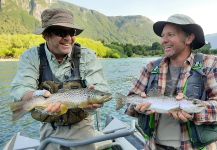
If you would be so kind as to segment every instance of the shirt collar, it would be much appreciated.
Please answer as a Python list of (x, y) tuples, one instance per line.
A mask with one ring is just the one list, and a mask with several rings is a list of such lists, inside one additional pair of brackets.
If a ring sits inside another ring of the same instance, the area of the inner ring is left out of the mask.
[(53, 57), (55, 58), (53, 54), (48, 50), (47, 44), (45, 44), (44, 47), (46, 54), (48, 60), (52, 60), (52, 56)]
[(189, 57), (187, 58), (185, 62), (186, 64), (190, 64), (191, 68), (194, 64), (194, 58), (195, 54), (191, 53)]
[[(55, 55), (49, 51), (47, 44), (47, 42), (44, 46), (46, 54), (48, 60), (52, 60), (52, 61), (56, 60), (57, 62)], [(63, 62), (67, 60), (71, 60), (71, 54), (72, 50), (70, 53), (65, 56), (67, 57), (64, 57)]]
[[(195, 54), (193, 53), (191, 53), (189, 57), (186, 59), (184, 63), (191, 66), (191, 68), (194, 64), (194, 58)], [(167, 63), (165, 64), (169, 64), (169, 58), (167, 57), (163, 57), (163, 59), (161, 65)]]

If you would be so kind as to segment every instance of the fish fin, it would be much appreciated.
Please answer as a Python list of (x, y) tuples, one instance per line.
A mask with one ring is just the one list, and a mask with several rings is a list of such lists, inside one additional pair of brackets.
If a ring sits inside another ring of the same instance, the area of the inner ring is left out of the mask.
[(37, 107), (37, 111), (38, 110), (43, 114), (54, 115), (59, 116), (65, 114), (68, 110), (69, 109), (66, 105), (62, 104), (61, 104), (60, 108), (60, 112), (48, 112), (46, 107), (44, 110), (44, 107)]
[(60, 110), (61, 110), (58, 114), (60, 115), (65, 114), (68, 110), (69, 109), (66, 105), (62, 104), (61, 103)]
[(126, 103), (126, 98), (128, 97), (120, 93), (116, 93), (115, 95), (116, 103), (116, 110), (120, 110)]
[[(83, 109), (87, 107), (88, 103), (86, 102), (82, 102), (76, 107)], [(76, 108), (75, 106), (74, 108)]]
[(35, 109), (41, 112), (45, 111), (45, 107), (41, 106), (36, 106)]
[(23, 107), (24, 103), (24, 101), (20, 101), (18, 102), (14, 102), (10, 104), (10, 108), (12, 112), (12, 121), (15, 121), (19, 119), (23, 116), (29, 111), (27, 109), (26, 111)]

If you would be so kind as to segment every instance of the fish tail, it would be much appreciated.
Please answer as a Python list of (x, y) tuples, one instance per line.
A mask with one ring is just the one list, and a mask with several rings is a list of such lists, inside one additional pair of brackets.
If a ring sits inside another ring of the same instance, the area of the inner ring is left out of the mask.
[(124, 95), (120, 93), (116, 93), (115, 95), (116, 103), (116, 110), (118, 110), (122, 108), (126, 103), (127, 96)]
[(27, 113), (28, 111), (23, 108), (24, 102), (25, 101), (21, 101), (17, 102), (12, 102), (14, 103), (10, 104), (10, 108), (12, 112), (12, 121), (15, 121), (19, 119)]

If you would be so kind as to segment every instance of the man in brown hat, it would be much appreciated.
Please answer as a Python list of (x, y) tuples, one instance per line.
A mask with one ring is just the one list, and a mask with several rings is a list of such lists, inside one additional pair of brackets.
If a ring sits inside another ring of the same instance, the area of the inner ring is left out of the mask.
[(175, 96), (177, 100), (181, 100), (185, 96), (189, 98), (200, 99), (206, 107), (202, 112), (194, 114), (190, 114), (182, 110), (171, 111), (167, 114), (162, 114), (149, 110), (151, 103), (144, 103), (136, 106), (135, 108), (129, 107), (126, 112), (129, 115), (139, 117), (139, 123), (145, 134), (149, 136), (149, 141), (145, 148), (145, 149), (158, 150), (184, 150), (206, 148), (206, 150), (210, 150), (217, 149), (216, 122), (217, 124), (217, 58), (211, 55), (197, 54), (193, 51), (200, 48), (205, 45), (204, 33), (200, 25), (196, 24), (190, 17), (182, 14), (176, 14), (169, 17), (167, 21), (157, 21), (153, 26), (154, 32), (161, 37), (161, 43), (164, 50), (165, 56), (157, 60), (150, 62), (142, 72), (139, 78), (132, 89), (129, 94), (137, 94), (145, 98), (148, 95), (158, 95)]
[[(16, 75), (12, 83), (11, 95), (15, 101), (27, 101), (31, 99), (35, 96), (40, 96), (49, 97), (51, 94), (59, 91), (59, 89), (83, 88), (87, 87), (97, 89), (103, 91), (108, 91), (107, 84), (103, 76), (102, 67), (97, 60), (94, 52), (85, 48), (81, 48), (79, 44), (75, 43), (77, 34), (78, 36), (83, 30), (75, 25), (73, 15), (70, 11), (61, 9), (46, 9), (41, 15), (42, 23), (42, 27), (37, 30), (35, 34), (42, 34), (42, 35), (46, 42), (38, 47), (34, 47), (26, 51), (21, 57), (19, 67)], [(51, 116), (47, 113), (42, 113), (36, 110), (31, 112), (33, 118), (42, 122), (40, 133), (40, 137), (41, 141), (45, 140), (48, 137), (55, 137), (74, 140), (81, 140), (93, 136), (94, 132), (93, 123), (93, 117), (86, 110), (94, 110), (101, 107), (101, 104), (92, 104), (85, 109), (70, 109), (66, 114), (57, 117)], [(48, 106), (46, 110), (52, 113), (59, 112), (62, 104), (59, 102)], [(49, 144), (46, 149), (53, 150), (70, 149), (68, 148), (54, 144)], [(90, 144), (90, 145), (78, 147), (79, 150), (91, 150), (95, 149), (94, 144)]]

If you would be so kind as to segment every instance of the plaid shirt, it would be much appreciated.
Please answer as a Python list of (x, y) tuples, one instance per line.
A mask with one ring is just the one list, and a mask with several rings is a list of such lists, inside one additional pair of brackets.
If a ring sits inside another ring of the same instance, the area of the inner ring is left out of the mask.
[[(204, 55), (203, 66), (203, 70), (205, 75), (207, 79), (207, 81), (205, 84), (205, 88), (208, 98), (204, 102), (206, 106), (206, 109), (200, 113), (195, 114), (193, 119), (196, 124), (200, 124), (217, 123), (217, 68), (217, 57), (216, 57), (212, 55)], [(139, 79), (135, 84), (130, 93), (133, 93), (138, 94), (145, 91), (147, 87), (148, 81), (154, 68), (154, 62), (151, 62), (143, 69)], [(194, 64), (194, 55), (196, 55), (192, 53), (187, 59), (184, 63), (184, 68), (180, 75), (179, 80), (177, 86), (177, 93), (182, 92), (183, 94), (183, 91), (185, 83), (190, 75), (190, 71)], [(163, 58), (160, 64), (159, 72), (158, 89), (158, 95), (164, 95), (166, 86), (166, 78), (168, 70), (168, 58)], [(193, 149), (190, 142), (186, 124), (185, 123), (181, 123), (180, 125), (181, 129), (181, 145), (180, 149), (183, 150), (193, 150)], [(217, 142), (214, 142), (206, 146), (206, 150), (216, 150), (217, 148)], [(148, 147), (152, 150), (156, 149), (154, 144), (155, 139), (153, 138), (147, 143), (149, 143)], [(159, 114), (155, 113), (155, 128), (156, 130), (158, 125), (159, 119)]]

